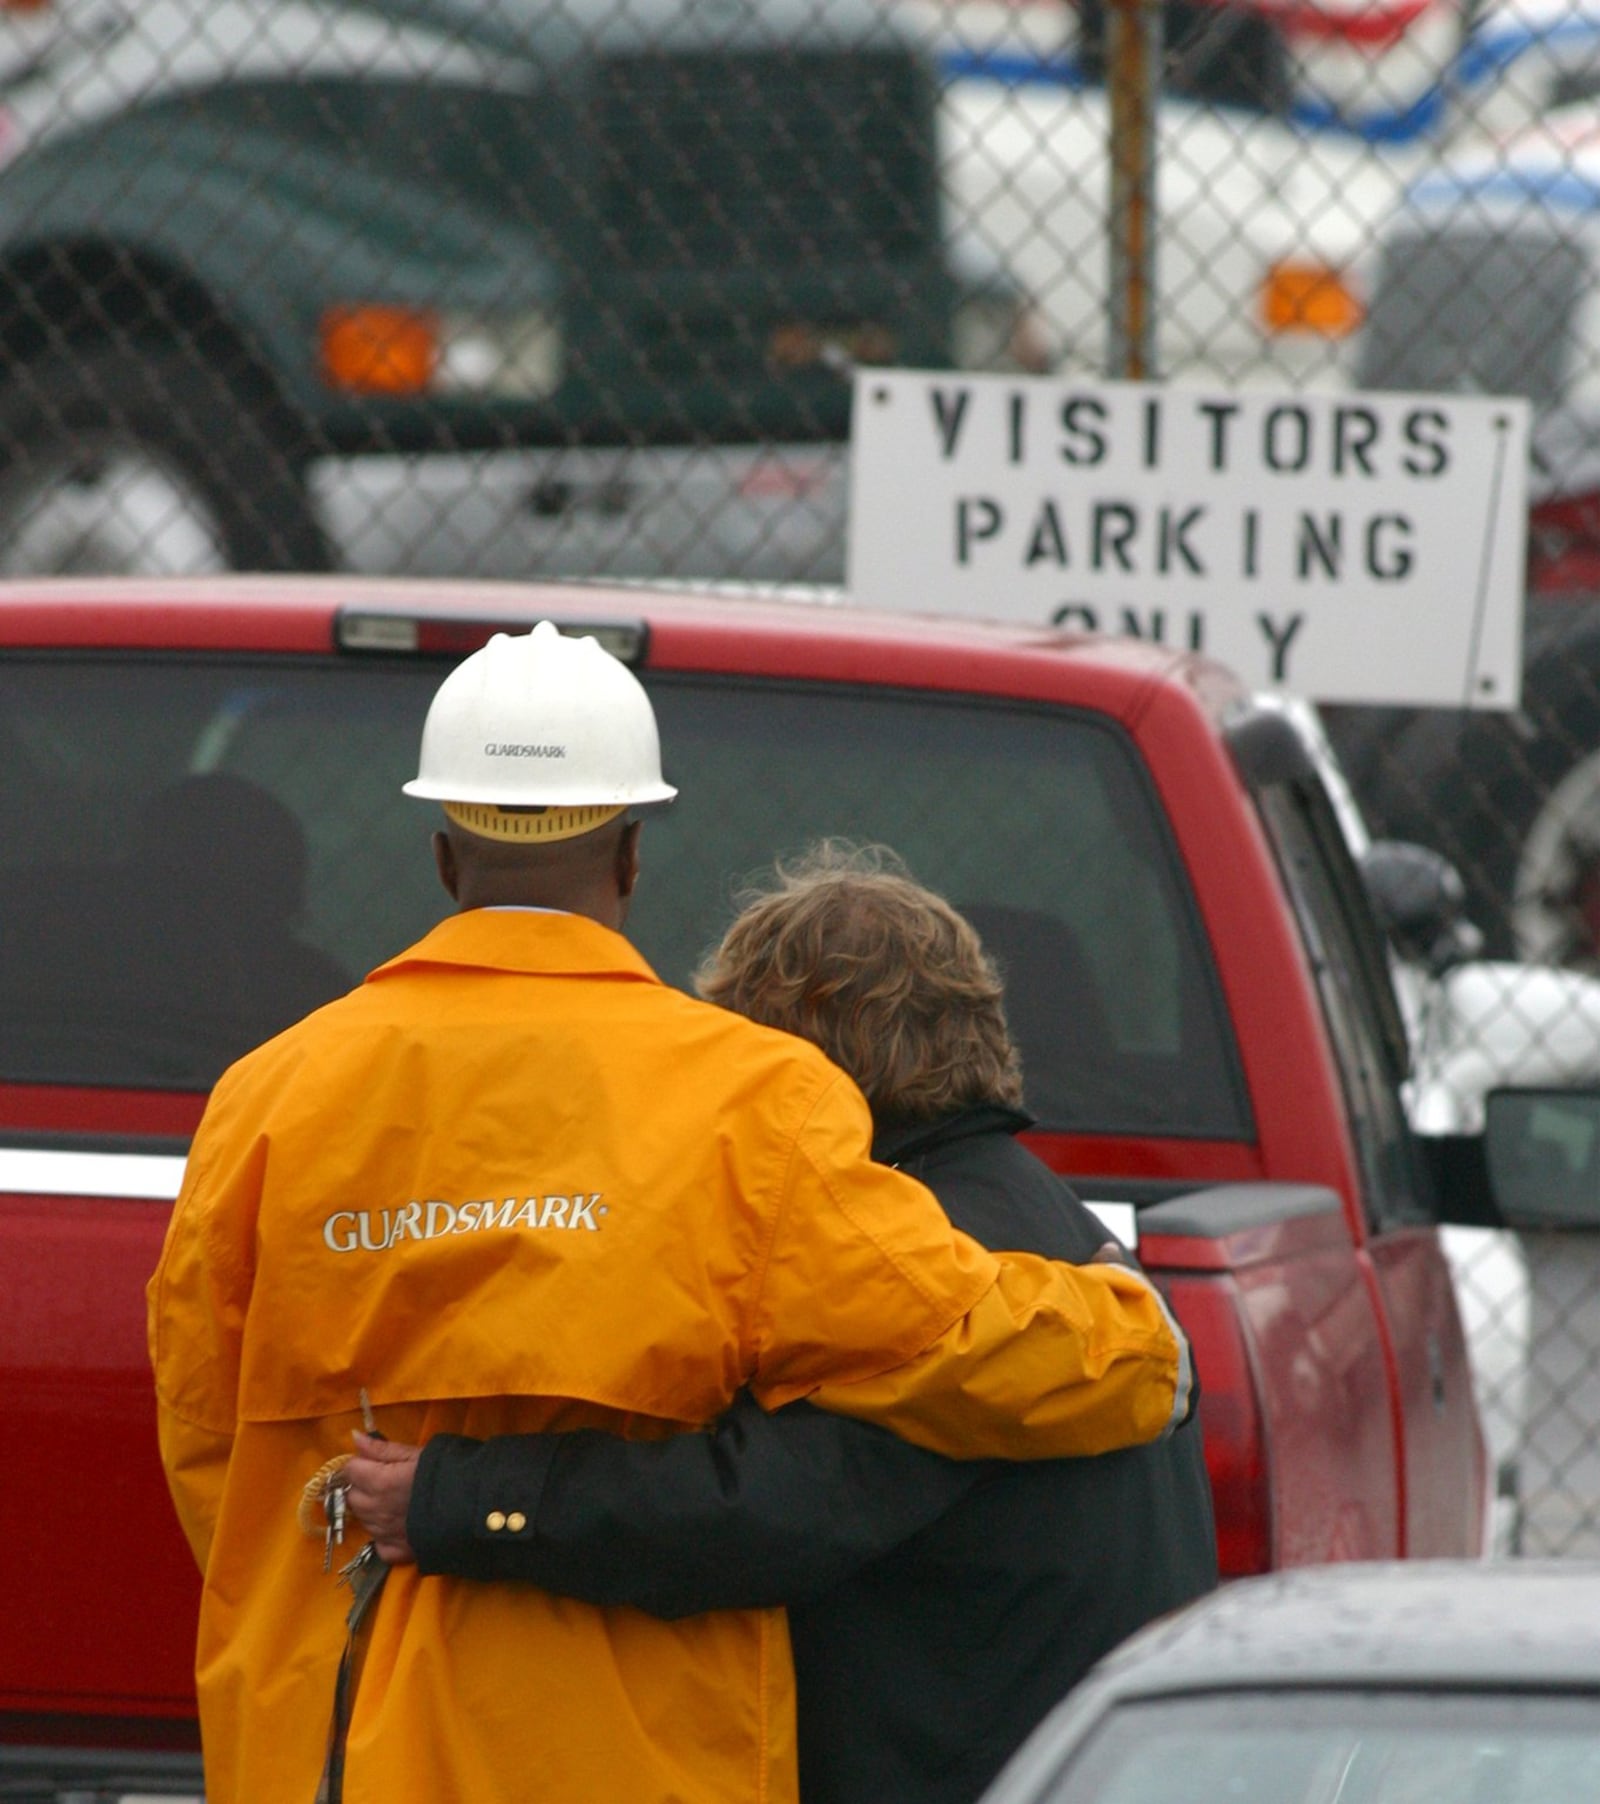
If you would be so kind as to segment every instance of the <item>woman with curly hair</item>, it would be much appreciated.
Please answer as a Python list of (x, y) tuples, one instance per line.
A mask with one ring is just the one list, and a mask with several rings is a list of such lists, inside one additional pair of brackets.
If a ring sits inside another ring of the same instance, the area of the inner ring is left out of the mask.
[[(877, 1428), (799, 1402), (770, 1416), (746, 1397), (708, 1432), (635, 1442), (594, 1431), (480, 1442), (441, 1436), (420, 1454), (365, 1442), (351, 1499), (386, 1558), (416, 1558), (423, 1571), (486, 1580), (522, 1580), (596, 1604), (627, 1604), (669, 1618), (717, 1609), (786, 1605), (797, 1677), (800, 1785), (805, 1804), (970, 1804), (1049, 1708), (1101, 1656), (1139, 1626), (1216, 1584), (1215, 1535), (1197, 1422), (1161, 1442), (1099, 1457), (1026, 1463), (945, 1460)], [(858, 1083), (874, 1115), (874, 1157), (912, 1173), (932, 1190), (957, 1226), (989, 1246), (1082, 1263), (1106, 1255), (1106, 1230), (1068, 1187), (1023, 1147), (1022, 1067), (1006, 1023), (1001, 979), (968, 920), (913, 880), (892, 853), (824, 842), (748, 902), (696, 977), (704, 998), (816, 1043)], [(523, 1511), (532, 1531), (514, 1543), (482, 1532), (487, 1509)]]

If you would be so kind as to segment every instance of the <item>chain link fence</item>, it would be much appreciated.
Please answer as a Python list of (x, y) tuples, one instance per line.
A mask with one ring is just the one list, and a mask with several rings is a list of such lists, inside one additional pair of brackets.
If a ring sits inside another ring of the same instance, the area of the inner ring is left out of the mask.
[[(598, 575), (836, 582), (843, 576), (850, 370), (865, 364), (1105, 374), (1110, 346), (1107, 0), (0, 0), (0, 573), (310, 569), (486, 576)], [(1155, 138), (1154, 365), (1174, 380), (1523, 393), (1536, 407), (1525, 705), (1512, 716), (1339, 709), (1329, 721), (1374, 832), (1436, 845), (1459, 866), (1488, 956), (1550, 965), (1552, 984), (1483, 1010), (1484, 1073), (1567, 1082), (1600, 1076), (1600, 1016), (1587, 985), (1600, 971), (1600, 282), (1600, 5), (1578, 0), (1166, 0)], [(1541, 1553), (1600, 1548), (1600, 1331), (1588, 1243), (1453, 1243), (1514, 1542)]]

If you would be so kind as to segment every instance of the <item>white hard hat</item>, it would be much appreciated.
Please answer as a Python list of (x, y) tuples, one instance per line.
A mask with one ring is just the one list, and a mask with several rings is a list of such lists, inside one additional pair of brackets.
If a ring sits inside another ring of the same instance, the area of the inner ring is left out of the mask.
[(444, 679), (430, 706), (422, 734), (418, 776), (403, 786), (406, 795), (444, 802), (450, 815), (470, 830), (507, 840), (550, 840), (588, 831), (625, 810), (669, 802), (678, 792), (662, 780), (658, 729), (649, 699), (635, 676), (592, 637), (567, 637), (546, 620), (524, 635), (497, 634)]

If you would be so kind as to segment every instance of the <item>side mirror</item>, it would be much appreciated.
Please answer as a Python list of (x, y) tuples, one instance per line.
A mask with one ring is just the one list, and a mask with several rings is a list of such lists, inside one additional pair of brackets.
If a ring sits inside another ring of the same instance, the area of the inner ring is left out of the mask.
[(1545, 1090), (1501, 1090), (1487, 1097), (1484, 1142), (1487, 1181), (1497, 1213), (1508, 1227), (1537, 1230), (1600, 1231), (1600, 1092)]
[(1475, 958), (1482, 949), (1483, 935), (1465, 916), (1466, 889), (1458, 869), (1444, 856), (1421, 845), (1400, 841), (1375, 841), (1359, 857), (1360, 870), (1379, 925), (1399, 956), (1437, 975), (1453, 965)]

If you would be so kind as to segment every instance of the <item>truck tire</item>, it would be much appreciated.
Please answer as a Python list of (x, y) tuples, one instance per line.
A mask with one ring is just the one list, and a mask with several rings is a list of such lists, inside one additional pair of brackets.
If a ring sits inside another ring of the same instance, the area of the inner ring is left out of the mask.
[(0, 393), (0, 574), (199, 574), (229, 570), (318, 570), (330, 567), (327, 543), (312, 514), (301, 472), (287, 435), (225, 379), (176, 347), (99, 349), (20, 368)]
[(1468, 887), (1468, 912), (1486, 934), (1489, 955), (1600, 971), (1600, 605), (1564, 606), (1558, 617), (1530, 625), (1521, 710), (1511, 714), (1425, 713), (1386, 749), (1378, 813), (1386, 833), (1434, 845), (1456, 863)]

